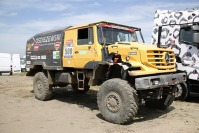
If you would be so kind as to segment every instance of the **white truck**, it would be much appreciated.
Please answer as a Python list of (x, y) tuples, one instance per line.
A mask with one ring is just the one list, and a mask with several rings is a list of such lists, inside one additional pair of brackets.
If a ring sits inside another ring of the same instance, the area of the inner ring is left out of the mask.
[(0, 53), (0, 75), (2, 75), (4, 73), (10, 73), (8, 74), (12, 75), (12, 64), (11, 55), (7, 53)]
[(197, 9), (191, 9), (189, 10), (178, 11), (162, 10), (157, 10), (155, 14), (152, 35), (152, 44), (154, 44), (160, 47), (170, 48), (174, 50), (175, 52), (176, 62), (176, 66), (179, 72), (180, 71), (186, 71), (188, 80), (186, 84), (184, 83), (179, 84), (178, 87), (176, 95), (176, 99), (180, 100), (184, 100), (190, 93), (191, 92), (199, 93), (199, 10)]

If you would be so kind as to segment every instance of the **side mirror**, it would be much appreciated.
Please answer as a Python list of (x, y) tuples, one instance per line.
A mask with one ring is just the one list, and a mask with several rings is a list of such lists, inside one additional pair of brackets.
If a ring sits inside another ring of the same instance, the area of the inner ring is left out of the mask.
[(194, 25), (192, 26), (191, 26), (193, 31), (199, 31), (199, 25)]
[(193, 33), (193, 43), (195, 43), (199, 44), (199, 33)]

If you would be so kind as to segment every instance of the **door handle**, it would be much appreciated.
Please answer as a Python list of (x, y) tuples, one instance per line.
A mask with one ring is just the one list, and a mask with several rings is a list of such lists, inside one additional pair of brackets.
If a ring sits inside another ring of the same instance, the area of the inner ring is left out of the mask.
[(79, 52), (80, 51), (75, 51), (75, 54), (78, 54)]
[(113, 48), (118, 48), (118, 46), (110, 46)]

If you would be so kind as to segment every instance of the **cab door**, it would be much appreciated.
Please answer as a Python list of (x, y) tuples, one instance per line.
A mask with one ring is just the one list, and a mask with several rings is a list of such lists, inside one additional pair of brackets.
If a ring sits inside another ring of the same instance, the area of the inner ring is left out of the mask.
[(77, 29), (77, 43), (73, 50), (73, 56), (74, 64), (76, 68), (84, 68), (84, 67), (88, 62), (93, 61), (94, 61), (95, 56), (94, 53), (94, 42), (93, 27), (84, 27), (86, 28)]

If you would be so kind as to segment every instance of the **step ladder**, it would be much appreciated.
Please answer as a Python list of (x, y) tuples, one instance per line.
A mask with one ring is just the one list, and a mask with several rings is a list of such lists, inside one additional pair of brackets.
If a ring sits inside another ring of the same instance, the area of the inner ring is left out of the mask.
[(85, 75), (83, 71), (77, 71), (77, 76), (78, 86), (78, 90), (84, 90), (84, 87)]

